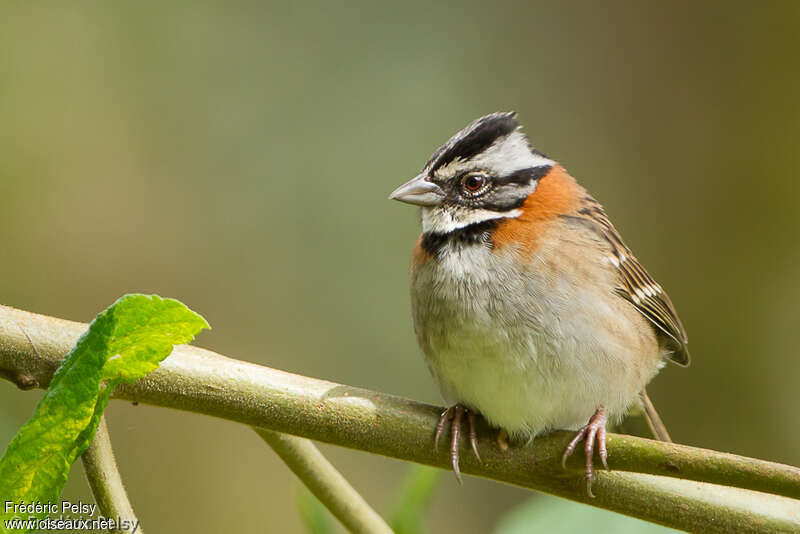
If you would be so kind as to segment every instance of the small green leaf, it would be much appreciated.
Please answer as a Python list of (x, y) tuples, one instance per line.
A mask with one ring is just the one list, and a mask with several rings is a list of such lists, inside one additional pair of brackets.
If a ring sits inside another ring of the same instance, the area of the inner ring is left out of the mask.
[[(9, 445), (0, 463), (0, 501), (55, 503), (66, 480), (71, 466), (89, 445), (113, 390), (120, 381), (132, 382), (154, 370), (172, 351), (174, 345), (190, 342), (201, 329), (208, 328), (207, 322), (180, 302), (155, 296), (126, 295), (98, 315), (56, 372), (50, 385), (31, 418), (20, 430)], [(0, 508), (0, 520), (16, 517), (43, 517), (48, 514), (18, 514)]]
[(104, 366), (103, 379), (108, 380), (122, 379), (129, 384), (145, 376), (157, 368), (161, 360), (171, 353), (173, 345), (190, 342), (199, 331), (210, 327), (204, 318), (188, 309), (185, 305), (175, 299), (165, 299), (158, 296), (128, 295), (119, 301), (125, 300), (125, 306), (111, 306), (114, 310), (115, 326), (108, 349), (109, 359)]
[(398, 534), (421, 534), (425, 533), (424, 524), (425, 514), (438, 486), (442, 471), (431, 467), (420, 465), (411, 465), (405, 481), (399, 492), (396, 504), (390, 516), (390, 524), (394, 532)]
[(588, 532), (612, 532), (616, 534), (667, 534), (681, 532), (666, 527), (609, 511), (547, 495), (539, 495), (514, 509), (503, 518), (495, 530), (493, 534), (537, 534), (545, 532), (549, 534), (584, 534)]

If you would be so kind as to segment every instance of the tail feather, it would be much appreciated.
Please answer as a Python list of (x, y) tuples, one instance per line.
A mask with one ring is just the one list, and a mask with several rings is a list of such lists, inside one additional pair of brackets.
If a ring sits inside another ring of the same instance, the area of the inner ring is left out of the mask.
[(664, 424), (654, 406), (652, 402), (647, 394), (645, 388), (640, 393), (642, 405), (647, 423), (653, 436), (660, 441), (672, 443), (672, 440)]

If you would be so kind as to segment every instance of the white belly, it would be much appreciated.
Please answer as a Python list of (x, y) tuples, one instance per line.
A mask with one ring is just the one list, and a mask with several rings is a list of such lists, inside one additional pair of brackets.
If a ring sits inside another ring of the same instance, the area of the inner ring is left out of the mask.
[[(460, 402), (481, 412), (491, 425), (504, 428), (510, 433), (534, 436), (553, 429), (575, 429), (585, 424), (598, 407), (604, 406), (612, 418), (623, 416), (638, 393), (659, 369), (661, 360), (654, 334), (640, 324), (642, 320), (632, 306), (612, 294), (601, 294), (595, 285), (577, 284), (542, 263), (523, 274), (510, 263), (515, 252), (496, 253), (481, 245), (453, 246), (440, 260), (432, 260), (412, 273), (412, 298), (416, 331), (430, 368), (448, 403)], [(634, 353), (647, 350), (650, 354)]]

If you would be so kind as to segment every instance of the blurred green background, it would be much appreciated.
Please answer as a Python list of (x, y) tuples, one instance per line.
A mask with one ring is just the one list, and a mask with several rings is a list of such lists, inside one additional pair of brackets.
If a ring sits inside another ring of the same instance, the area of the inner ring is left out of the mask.
[[(797, 397), (800, 360), (793, 338), (800, 314), (800, 149), (799, 2), (585, 2), (355, 3), (169, 2), (3, 3), (0, 11), (0, 303), (85, 322), (127, 291), (175, 296), (205, 316), (214, 327), (196, 343), (244, 360), (441, 404), (412, 335), (407, 284), (407, 259), (419, 229), (416, 210), (386, 200), (391, 189), (414, 175), (435, 148), (474, 117), (497, 110), (516, 109), (535, 146), (559, 160), (601, 201), (635, 253), (672, 296), (689, 333), (693, 364), (687, 371), (669, 365), (648, 389), (676, 441), (799, 465), (800, 453)], [(294, 477), (248, 428), (205, 417), (114, 402), (107, 412), (121, 470), (143, 526), (153, 532), (303, 532), (294, 501)], [(436, 532), (487, 532), (531, 493), (469, 477), (461, 488), (447, 475), (433, 502), (428, 525)], [(407, 468), (402, 462), (324, 446), (330, 457), (379, 510), (387, 510)], [(41, 397), (0, 381), (0, 449), (4, 447)], [(90, 500), (80, 467), (75, 466), (64, 496)]]

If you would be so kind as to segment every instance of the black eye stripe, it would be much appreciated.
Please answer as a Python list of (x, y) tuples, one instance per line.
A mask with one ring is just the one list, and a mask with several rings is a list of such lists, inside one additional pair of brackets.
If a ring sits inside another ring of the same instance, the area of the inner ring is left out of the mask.
[(479, 198), (474, 206), (483, 209), (499, 212), (504, 212), (521, 207), (527, 199), (530, 190), (529, 186), (548, 174), (553, 165), (544, 165), (520, 170), (503, 177), (493, 179), (493, 186), (489, 192)]
[(494, 180), (498, 184), (508, 184), (513, 183), (526, 185), (547, 175), (552, 168), (552, 165), (543, 165), (524, 169), (521, 169), (503, 177), (499, 177)]
[[(479, 170), (467, 171), (461, 174), (455, 179), (445, 182), (439, 182), (448, 191), (446, 203), (460, 206), (499, 212), (503, 212), (521, 207), (526, 200), (530, 191), (528, 187), (548, 174), (553, 167), (552, 163), (518, 170), (505, 176), (493, 177), (485, 171)], [(472, 174), (480, 174), (487, 178), (486, 184), (480, 189), (473, 192), (464, 187), (464, 179)]]
[(553, 166), (548, 164), (518, 170), (508, 175), (497, 177), (492, 177), (487, 173), (479, 171), (468, 171), (460, 175), (458, 179), (459, 184), (463, 184), (465, 179), (472, 175), (479, 175), (483, 176), (487, 179), (489, 184), (503, 185), (512, 183), (526, 185), (547, 175)]

